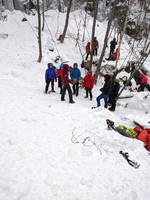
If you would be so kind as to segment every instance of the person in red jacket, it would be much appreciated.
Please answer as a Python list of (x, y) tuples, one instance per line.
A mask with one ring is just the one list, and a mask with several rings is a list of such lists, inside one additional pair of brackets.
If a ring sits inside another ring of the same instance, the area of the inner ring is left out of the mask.
[(69, 83), (71, 83), (71, 81), (68, 76), (69, 76), (68, 71), (69, 73), (69, 65), (65, 64), (63, 64), (62, 77), (62, 84), (63, 86), (61, 96), (61, 101), (65, 101), (64, 96), (65, 98), (66, 90), (68, 90), (69, 98), (69, 103), (76, 103), (73, 101), (73, 97), (71, 88)]
[(97, 53), (99, 45), (98, 41), (96, 37), (94, 37), (93, 42), (93, 55), (96, 55), (97, 57)]
[(88, 98), (88, 93), (90, 96), (90, 100), (92, 100), (92, 90), (94, 86), (94, 79), (92, 75), (92, 71), (90, 69), (85, 77), (84, 77), (82, 86), (85, 87), (86, 93), (85, 99), (86, 98)]
[(56, 73), (58, 80), (58, 86), (60, 89), (60, 95), (62, 92), (62, 77), (61, 79), (62, 75), (63, 64), (61, 64), (59, 69), (57, 69)]
[(138, 92), (143, 91), (144, 91), (145, 88), (148, 82), (148, 80), (147, 76), (143, 75), (145, 74), (140, 74), (138, 78), (138, 80), (137, 84), (141, 84), (140, 85), (138, 89)]
[(120, 56), (120, 54), (118, 47), (114, 53), (112, 53), (112, 59), (114, 62), (117, 58), (118, 60)]
[(91, 46), (90, 42), (88, 42), (85, 48), (86, 52), (86, 56), (85, 60), (87, 60), (89, 55), (91, 55)]
[(138, 126), (137, 125), (134, 129), (138, 134), (139, 135), (135, 138), (137, 139), (143, 142), (144, 142), (144, 146), (149, 152), (150, 150), (150, 129), (142, 129)]

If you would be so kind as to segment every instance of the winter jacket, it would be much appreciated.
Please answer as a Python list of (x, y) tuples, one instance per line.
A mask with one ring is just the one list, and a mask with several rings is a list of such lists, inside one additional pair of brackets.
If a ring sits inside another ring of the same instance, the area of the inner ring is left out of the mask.
[(91, 51), (90, 42), (88, 42), (86, 46), (86, 53), (92, 52)]
[(114, 38), (110, 43), (110, 47), (111, 49), (115, 49), (115, 48), (117, 44), (116, 40)]
[(148, 79), (147, 76), (143, 75), (145, 74), (140, 74), (138, 78), (139, 78), (138, 83), (141, 84), (147, 84), (148, 83)]
[(118, 49), (116, 49), (116, 50), (112, 55), (112, 59), (114, 60), (119, 59), (120, 55), (120, 53)]
[(141, 141), (144, 142), (145, 145), (144, 146), (149, 152), (150, 150), (150, 129), (145, 129), (141, 130), (140, 127), (135, 127), (134, 129), (138, 134), (138, 136), (136, 138)]
[(113, 82), (112, 85), (112, 90), (110, 92), (110, 96), (114, 98), (116, 98), (118, 94), (120, 88), (120, 84), (116, 82)]
[(65, 65), (64, 63), (62, 73), (61, 79), (62, 77), (62, 84), (65, 86), (69, 84), (70, 82), (68, 75), (69, 67), (66, 63)]
[(91, 88), (91, 90), (94, 86), (94, 79), (91, 74), (88, 74), (84, 77), (82, 86), (86, 88)]
[(99, 44), (97, 40), (95, 38), (93, 41), (93, 48), (98, 48), (99, 46)]
[(75, 80), (80, 80), (81, 76), (81, 73), (79, 69), (77, 68), (73, 68), (70, 73), (71, 80), (77, 79)]
[(57, 69), (56, 73), (57, 77), (62, 76), (62, 70), (61, 69)]
[(103, 88), (99, 89), (101, 90), (103, 94), (108, 95), (110, 95), (112, 90), (113, 83), (112, 80), (106, 80), (104, 85)]
[(54, 79), (56, 78), (56, 72), (54, 67), (50, 68), (48, 66), (48, 68), (45, 73), (45, 80)]

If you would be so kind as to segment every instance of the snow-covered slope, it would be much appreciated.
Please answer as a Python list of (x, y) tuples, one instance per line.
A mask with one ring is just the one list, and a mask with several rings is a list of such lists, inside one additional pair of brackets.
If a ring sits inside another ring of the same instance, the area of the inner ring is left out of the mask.
[[(55, 87), (56, 93), (48, 95), (43, 94), (45, 85), (44, 78), (45, 69), (48, 62), (52, 62), (59, 53), (64, 61), (69, 61), (68, 64), (72, 65), (74, 61), (81, 63), (81, 56), (79, 50), (75, 46), (75, 41), (71, 38), (76, 36), (77, 30), (75, 19), (79, 19), (81, 12), (75, 12), (71, 14), (68, 37), (63, 44), (59, 44), (55, 37), (61, 33), (64, 23), (65, 15), (59, 15), (56, 11), (46, 12), (46, 19), (45, 30), (43, 34), (43, 56), (42, 63), (37, 63), (38, 53), (37, 36), (37, 22), (35, 16), (27, 16), (28, 22), (21, 21), (24, 16), (21, 12), (16, 12), (10, 13), (6, 22), (0, 22), (0, 33), (8, 33), (8, 38), (4, 39), (0, 38), (0, 61), (1, 65), (0, 74), (1, 77), (0, 82), (0, 112), (1, 116), (0, 123), (0, 200), (90, 200), (121, 200), (148, 200), (150, 195), (150, 175), (149, 171), (150, 161), (148, 152), (144, 148), (142, 142), (124, 137), (113, 131), (107, 129), (106, 122), (107, 117), (113, 120), (118, 124), (122, 124), (134, 128), (133, 121), (135, 119), (147, 125), (150, 118), (149, 109), (150, 106), (149, 95), (146, 99), (147, 92), (135, 94), (133, 98), (127, 100), (125, 99), (119, 101), (115, 112), (113, 113), (102, 107), (96, 110), (91, 110), (91, 106), (96, 105), (95, 98), (99, 93), (99, 89), (103, 80), (99, 80), (99, 84), (93, 91), (94, 97), (92, 102), (84, 98), (86, 92), (81, 88), (79, 97), (73, 97), (76, 103), (69, 105), (67, 97), (65, 102), (60, 102), (60, 97), (59, 90), (55, 82)], [(128, 152), (132, 160), (137, 161), (141, 166), (137, 169), (132, 168), (119, 153), (120, 150)], [(96, 35), (102, 44), (106, 25), (98, 23)], [(88, 18), (88, 27), (90, 28), (92, 24), (92, 20)], [(54, 52), (48, 51), (49, 45), (54, 47)], [(90, 37), (86, 31), (86, 42)], [(127, 52), (123, 52), (121, 57), (126, 56)], [(82, 70), (82, 77), (86, 73)], [(123, 94), (130, 93), (126, 90)], [(60, 24), (58, 27), (58, 20)], [(84, 48), (82, 50), (84, 54)]]

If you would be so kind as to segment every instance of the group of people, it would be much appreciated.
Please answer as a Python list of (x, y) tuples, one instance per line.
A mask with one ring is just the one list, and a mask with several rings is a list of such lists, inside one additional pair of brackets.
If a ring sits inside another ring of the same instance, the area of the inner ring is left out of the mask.
[[(68, 91), (69, 97), (69, 103), (75, 103), (73, 99), (73, 95), (74, 95), (78, 96), (79, 92), (79, 87), (80, 85), (85, 88), (86, 94), (85, 98), (91, 97), (90, 98), (91, 101), (92, 99), (92, 89), (94, 86), (94, 79), (92, 75), (92, 71), (90, 70), (87, 71), (87, 73), (83, 79), (81, 76), (81, 72), (79, 68), (78, 67), (78, 63), (74, 63), (72, 68), (67, 64), (61, 64), (59, 68), (59, 69), (56, 70), (56, 68), (52, 63), (48, 63), (48, 68), (45, 73), (45, 82), (46, 80), (45, 92), (47, 95), (50, 82), (51, 84), (51, 92), (55, 92), (54, 87), (54, 82), (58, 80), (58, 87), (60, 88), (61, 100), (61, 101), (65, 101), (66, 90)], [(72, 89), (70, 85), (70, 84), (72, 84)], [(70, 74), (70, 78), (69, 76)]]
[[(89, 55), (94, 54), (92, 55), (97, 56), (99, 45), (99, 43), (96, 37), (95, 36), (92, 42), (93, 48), (92, 48), (91, 46), (91, 42), (87, 42), (85, 49), (86, 53), (86, 57), (85, 60), (88, 60)], [(116, 48), (117, 43), (116, 38), (112, 38), (114, 39), (110, 42), (110, 50), (109, 57), (106, 59), (109, 60), (116, 61), (114, 60), (119, 59), (120, 55), (120, 53), (119, 48)], [(93, 53), (92, 50), (92, 49), (93, 49)]]
[[(86, 57), (85, 60), (88, 60), (89, 55), (94, 54), (92, 55), (97, 56), (99, 45), (99, 43), (96, 37), (95, 36), (92, 42), (93, 47), (92, 49), (91, 47), (91, 43), (89, 42), (87, 43), (85, 49), (86, 53)], [(92, 51), (93, 48), (93, 52)]]
[(110, 51), (109, 56), (107, 60), (109, 60), (116, 61), (114, 60), (119, 59), (120, 55), (120, 53), (119, 48), (116, 48), (117, 42), (115, 37), (110, 43)]
[[(78, 67), (78, 63), (74, 63), (72, 68), (67, 64), (61, 64), (59, 68), (59, 69), (56, 70), (56, 68), (52, 63), (48, 63), (48, 68), (45, 73), (45, 82), (46, 80), (45, 92), (47, 95), (49, 86), (51, 83), (51, 92), (55, 92), (54, 87), (54, 82), (58, 80), (58, 87), (60, 88), (61, 100), (61, 101), (65, 101), (66, 90), (68, 91), (69, 97), (69, 103), (75, 103), (73, 99), (73, 95), (79, 96), (79, 88), (80, 86), (84, 88), (85, 88), (85, 94), (86, 92), (85, 98), (90, 98), (91, 101), (93, 99), (92, 90), (94, 86), (94, 77), (92, 76), (92, 72), (91, 70), (87, 70), (87, 74), (82, 79), (80, 70)], [(112, 76), (108, 75), (104, 75), (104, 86), (99, 90), (102, 92), (96, 99), (98, 108), (101, 105), (99, 100), (104, 99), (104, 106), (106, 109), (109, 105), (109, 110), (114, 111), (115, 111), (116, 103), (116, 98), (118, 94), (120, 88), (119, 79), (113, 79), (112, 81)], [(72, 88), (71, 86), (70, 84), (72, 84)]]

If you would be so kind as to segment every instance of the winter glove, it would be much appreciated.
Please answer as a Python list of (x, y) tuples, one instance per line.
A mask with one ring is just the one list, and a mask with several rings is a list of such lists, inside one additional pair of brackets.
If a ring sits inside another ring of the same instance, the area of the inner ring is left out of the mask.
[(57, 78), (55, 78), (55, 82), (57, 82)]

